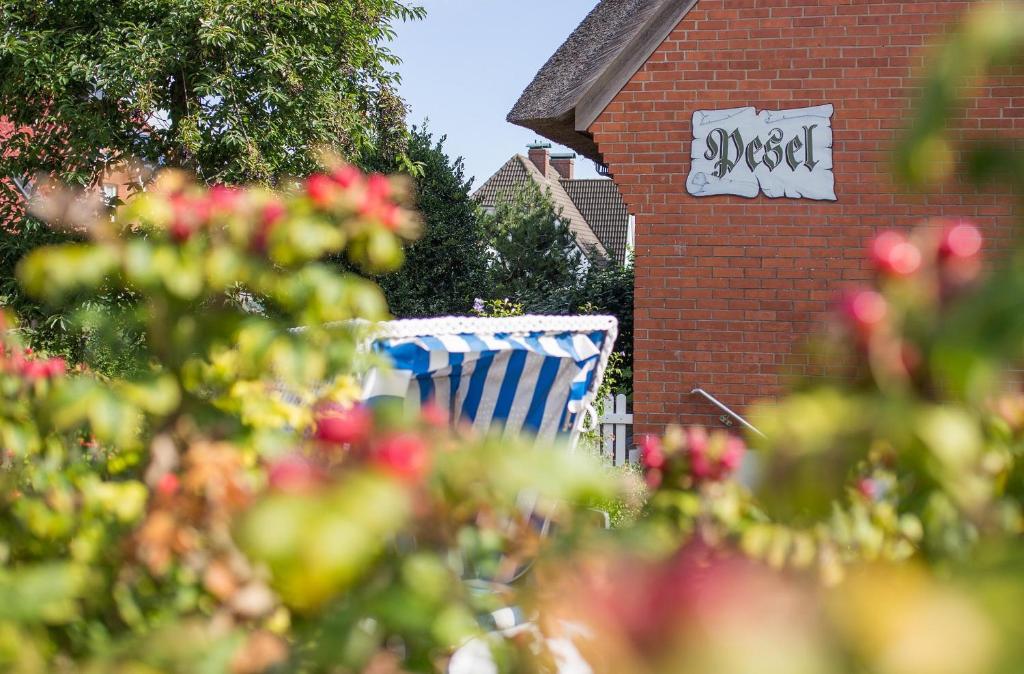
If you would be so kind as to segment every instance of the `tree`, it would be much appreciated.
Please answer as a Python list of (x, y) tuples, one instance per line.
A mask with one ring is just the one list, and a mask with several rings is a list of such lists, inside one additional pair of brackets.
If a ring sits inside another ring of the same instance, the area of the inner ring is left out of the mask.
[[(422, 216), (424, 228), (422, 237), (406, 248), (406, 263), (399, 271), (377, 279), (385, 293), (392, 313), (400, 317), (420, 317), (467, 313), (486, 283), (487, 265), (484, 230), (478, 217), (476, 204), (469, 195), (473, 180), (465, 177), (462, 158), (451, 159), (444, 150), (445, 135), (435, 140), (429, 128), (413, 127), (406, 152), (409, 162), (416, 166), (415, 185), (417, 204)], [(363, 163), (365, 168), (385, 172), (397, 171), (403, 168), (395, 157), (378, 152)]]
[(564, 313), (575, 308), (568, 303), (583, 277), (586, 261), (568, 225), (547, 195), (534, 182), (528, 182), (496, 203), (495, 212), (482, 217), (490, 253), (489, 284), (488, 289), (492, 297), (507, 298), (523, 303), (529, 312), (541, 307), (552, 309), (552, 313)]
[(349, 157), (373, 144), (393, 146), (404, 137), (404, 109), (394, 91), (396, 58), (384, 44), (392, 35), (391, 22), (422, 17), (423, 10), (399, 0), (346, 0), (328, 3), (305, 0), (143, 0), (129, 4), (96, 0), (0, 0), (4, 37), (0, 42), (0, 114), (16, 126), (4, 149), (0, 175), (26, 176), (41, 171), (81, 185), (93, 182), (104, 168), (134, 157), (154, 165), (187, 168), (208, 183), (272, 182), (282, 175), (306, 175), (315, 169), (324, 148)]
[[(393, 21), (420, 18), (424, 10), (399, 0), (348, 0), (326, 3), (303, 0), (142, 0), (129, 5), (93, 0), (0, 0), (4, 32), (0, 44), (0, 225), (0, 268), (6, 278), (24, 254), (40, 244), (70, 237), (24, 221), (25, 194), (37, 172), (79, 185), (94, 184), (107, 168), (133, 166), (144, 176), (148, 167), (181, 167), (208, 183), (275, 183), (282, 177), (307, 175), (319, 165), (324, 150), (354, 160), (368, 152), (401, 157), (406, 137), (404, 105), (394, 91), (396, 58), (386, 47)], [(23, 294), (14, 282), (3, 286), (5, 303), (18, 311), (33, 346), (98, 366), (117, 360), (89, 352), (89, 333), (71, 320), (77, 306), (44, 308)]]

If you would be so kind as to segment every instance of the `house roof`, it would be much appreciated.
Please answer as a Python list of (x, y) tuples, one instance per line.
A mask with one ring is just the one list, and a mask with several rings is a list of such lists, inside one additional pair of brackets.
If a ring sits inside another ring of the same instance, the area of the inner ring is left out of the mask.
[(540, 70), (507, 116), (507, 121), (530, 129), (603, 164), (600, 152), (587, 130), (596, 118), (671, 32), (697, 0), (603, 0), (598, 4)]
[(528, 180), (533, 180), (551, 199), (555, 207), (568, 222), (570, 229), (582, 250), (590, 256), (592, 250), (601, 256), (607, 258), (609, 254), (607, 249), (566, 191), (557, 172), (551, 168), (551, 175), (547, 177), (525, 156), (517, 154), (510, 159), (493, 175), (474, 192), (473, 197), (484, 207), (493, 207), (501, 200), (509, 197)]
[(615, 182), (607, 179), (580, 179), (568, 180), (562, 179), (561, 185), (569, 197), (614, 259), (620, 262), (626, 261), (629, 215), (628, 210)]

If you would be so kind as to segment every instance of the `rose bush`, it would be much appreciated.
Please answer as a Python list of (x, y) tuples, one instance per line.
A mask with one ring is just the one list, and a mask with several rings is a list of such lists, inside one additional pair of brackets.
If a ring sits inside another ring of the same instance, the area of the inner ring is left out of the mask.
[[(607, 469), (584, 458), (504, 437), (477, 437), (428, 404), (415, 419), (392, 407), (358, 404), (358, 373), (374, 363), (359, 347), (367, 322), (387, 317), (379, 289), (319, 261), (342, 254), (369, 272), (394, 267), (417, 225), (402, 182), (338, 166), (280, 191), (195, 186), (180, 174), (166, 173), (111, 217), (55, 186), (39, 213), (60, 226), (76, 228), (88, 242), (41, 249), (24, 261), (18, 275), (27, 290), (50, 302), (117, 290), (131, 299), (120, 319), (144, 340), (133, 379), (111, 379), (22, 347), (10, 316), (0, 331), (0, 669), (16, 672), (441, 672), (458, 646), (486, 636), (488, 612), (515, 603), (532, 624), (486, 637), (495, 671), (647, 673), (992, 674), (1020, 671), (1024, 658), (1021, 636), (1024, 402), (1017, 376), (1024, 343), (1024, 267), (1018, 254), (998, 265), (984, 263), (984, 237), (969, 221), (933, 221), (910, 233), (883, 232), (866, 246), (878, 278), (837, 298), (835, 324), (817, 347), (833, 376), (809, 381), (754, 415), (767, 437), (747, 445), (721, 431), (675, 428), (641, 445), (650, 498), (636, 523), (606, 532), (586, 505), (623, 497)], [(941, 104), (960, 90), (947, 82), (1019, 50), (1024, 6), (997, 2), (979, 9), (943, 59), (944, 69), (931, 85)], [(907, 148), (905, 165), (920, 174), (944, 138), (929, 114)], [(531, 513), (520, 508), (527, 491), (537, 502)], [(554, 524), (542, 538), (535, 520)]]

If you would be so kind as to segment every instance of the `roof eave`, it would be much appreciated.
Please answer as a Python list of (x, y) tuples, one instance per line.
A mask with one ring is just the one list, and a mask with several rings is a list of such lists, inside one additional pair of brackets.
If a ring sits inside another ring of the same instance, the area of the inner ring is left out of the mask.
[(661, 4), (632, 39), (623, 46), (617, 55), (593, 82), (576, 95), (574, 104), (569, 110), (544, 118), (521, 118), (514, 116), (515, 109), (506, 118), (508, 122), (527, 128), (576, 151), (582, 155), (601, 164), (605, 163), (598, 147), (589, 132), (590, 128), (607, 106), (649, 59), (691, 9), (697, 4), (698, 0), (662, 0)]

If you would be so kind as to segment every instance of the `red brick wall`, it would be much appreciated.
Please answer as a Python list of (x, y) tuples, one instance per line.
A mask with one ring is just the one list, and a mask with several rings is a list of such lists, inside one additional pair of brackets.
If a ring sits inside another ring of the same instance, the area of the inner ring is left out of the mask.
[[(877, 229), (909, 227), (929, 216), (970, 216), (981, 223), (994, 247), (1006, 244), (1014, 208), (1013, 199), (994, 193), (980, 194), (954, 183), (928, 195), (909, 194), (890, 179), (891, 145), (906, 120), (931, 48), (971, 3), (962, 1), (862, 0), (701, 0), (590, 128), (636, 219), (635, 402), (639, 432), (654, 432), (670, 421), (714, 423), (714, 409), (688, 394), (698, 384), (741, 411), (756, 398), (778, 395), (788, 374), (815, 375), (812, 362), (801, 353), (800, 344), (817, 329), (840, 288), (871, 276), (863, 254), (864, 244)], [(834, 166), (838, 202), (736, 197), (690, 197), (684, 188), (690, 162), (691, 118), (695, 110), (754, 106), (759, 110), (803, 107), (834, 103)], [(1008, 76), (991, 80), (961, 119), (964, 130), (1024, 130), (1024, 82)]]

